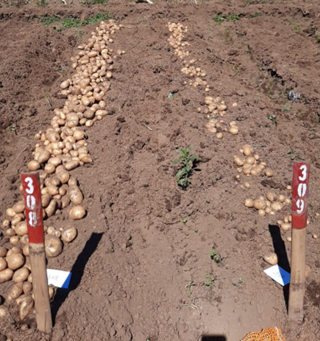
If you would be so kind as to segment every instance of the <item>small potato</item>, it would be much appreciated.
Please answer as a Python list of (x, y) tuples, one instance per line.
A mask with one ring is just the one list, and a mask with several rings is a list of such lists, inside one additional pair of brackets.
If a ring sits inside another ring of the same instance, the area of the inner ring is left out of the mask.
[(13, 209), (14, 208), (8, 208), (6, 211), (6, 215), (11, 218), (13, 218), (16, 214)]
[(0, 306), (0, 320), (8, 317), (9, 315), (9, 313), (6, 307), (4, 306)]
[(285, 202), (286, 199), (284, 195), (280, 194), (278, 197), (278, 201), (282, 203)]
[(68, 171), (64, 169), (65, 170), (62, 170), (56, 173), (57, 176), (61, 182), (63, 184), (67, 183), (69, 181), (70, 175)]
[(77, 236), (77, 232), (76, 228), (72, 227), (69, 229), (65, 230), (62, 234), (62, 239), (64, 242), (69, 243), (73, 241), (76, 237)]
[(55, 168), (56, 168), (53, 164), (49, 163), (47, 163), (44, 168), (45, 171), (49, 174), (53, 174), (55, 172)]
[(28, 316), (32, 309), (34, 305), (34, 301), (31, 296), (27, 296), (20, 304), (19, 313), (20, 319), (21, 321), (25, 319)]
[(27, 166), (29, 170), (34, 171), (38, 170), (41, 167), (39, 162), (35, 160), (31, 160), (28, 164)]
[(256, 199), (255, 201), (254, 199), (253, 206), (253, 207), (257, 209), (258, 210), (262, 209), (263, 211), (266, 207), (266, 203), (265, 200), (261, 199)]
[(271, 253), (267, 255), (262, 258), (268, 263), (272, 265), (276, 265), (278, 263), (278, 259), (277, 254), (273, 253)]
[(20, 283), (16, 283), (11, 286), (7, 292), (7, 296), (6, 299), (9, 303), (15, 300), (22, 294), (23, 290), (23, 284), (21, 281)]
[(269, 201), (272, 202), (276, 200), (277, 199), (277, 195), (273, 192), (269, 191), (270, 192), (267, 192), (266, 196)]
[(237, 156), (234, 156), (234, 161), (237, 166), (243, 166), (245, 162), (245, 159)]
[(251, 145), (245, 145), (242, 147), (243, 153), (243, 154), (247, 156), (251, 155), (252, 151), (253, 153), (253, 147), (252, 149)]
[(6, 269), (7, 267), (7, 263), (5, 259), (1, 257), (0, 260), (0, 272)]
[(283, 204), (280, 202), (276, 201), (271, 204), (271, 208), (275, 211), (279, 211), (283, 209)]
[(45, 252), (47, 257), (51, 258), (56, 257), (62, 252), (62, 248), (63, 246), (61, 241), (58, 237), (51, 235), (46, 235), (45, 238)]
[(13, 210), (16, 214), (21, 213), (23, 213), (25, 208), (24, 202), (23, 201), (19, 201), (15, 204), (14, 204), (12, 208)]
[(28, 268), (24, 267), (22, 267), (22, 268), (16, 271), (15, 272), (13, 276), (12, 280), (17, 283), (26, 281), (30, 273)]
[(289, 231), (291, 228), (291, 223), (287, 222), (289, 223), (283, 223), (279, 226), (285, 231)]
[(27, 234), (28, 232), (27, 225), (26, 221), (21, 221), (23, 222), (19, 222), (14, 228), (14, 229), (18, 236), (22, 236)]
[(83, 218), (85, 216), (86, 212), (84, 208), (81, 206), (79, 205), (72, 208), (69, 214), (69, 217), (74, 220), (79, 220)]
[(56, 209), (57, 203), (54, 199), (50, 201), (50, 203), (46, 209), (45, 207), (45, 210), (47, 217), (50, 217), (55, 213)]
[(78, 205), (82, 204), (83, 200), (83, 195), (81, 191), (78, 186), (73, 186), (75, 185), (68, 187), (68, 194), (71, 201), (74, 205)]
[(272, 177), (274, 174), (272, 170), (269, 168), (267, 168), (263, 171), (265, 171), (265, 175), (269, 177)]
[(32, 283), (28, 282), (24, 282), (23, 285), (23, 292), (24, 294), (28, 294), (31, 293), (31, 292), (33, 288), (33, 287)]
[(7, 269), (0, 271), (0, 284), (5, 282), (11, 280), (11, 279), (13, 275), (13, 270), (12, 270), (8, 268)]
[(12, 270), (16, 270), (20, 268), (24, 265), (25, 261), (25, 259), (23, 255), (19, 253), (12, 253), (11, 255), (7, 256), (6, 261), (7, 259), (8, 267), (8, 268)]
[(45, 162), (49, 160), (50, 156), (50, 152), (47, 150), (41, 147), (37, 148), (36, 149), (34, 155), (34, 159), (40, 163), (40, 164)]
[(70, 160), (72, 161), (69, 161), (64, 165), (66, 170), (72, 170), (79, 166), (79, 161), (75, 160)]
[(23, 236), (22, 236), (20, 240), (23, 245), (28, 244), (29, 243), (29, 239), (27, 234)]
[(51, 195), (49, 193), (45, 193), (47, 194), (43, 194), (41, 197), (42, 205), (43, 208), (46, 208), (49, 204), (51, 199)]
[(17, 245), (18, 244), (20, 240), (19, 236), (15, 236), (17, 235), (10, 237), (10, 238), (9, 242), (13, 245)]
[(253, 199), (249, 198), (245, 199), (245, 206), (248, 207), (253, 207), (254, 203)]
[(11, 228), (10, 228), (6, 230), (6, 235), (10, 237), (14, 236), (15, 234), (16, 236), (16, 232)]
[(26, 256), (26, 257), (30, 255), (29, 244), (25, 244), (23, 247), (22, 251), (24, 256)]

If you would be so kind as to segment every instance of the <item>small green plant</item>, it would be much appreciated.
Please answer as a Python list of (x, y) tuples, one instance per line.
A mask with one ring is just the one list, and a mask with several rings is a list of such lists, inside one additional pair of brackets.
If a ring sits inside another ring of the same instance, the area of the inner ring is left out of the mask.
[(199, 231), (197, 227), (194, 231), (195, 233), (199, 233), (197, 232)]
[(214, 17), (213, 20), (217, 23), (215, 24), (219, 25), (225, 21), (230, 21), (230, 20), (234, 22), (238, 20), (240, 20), (240, 16), (235, 14), (231, 14), (233, 13), (226, 15), (221, 14)]
[(16, 132), (16, 128), (15, 125), (11, 124), (13, 125), (8, 126), (6, 129), (7, 131)]
[(238, 282), (239, 284), (243, 284), (243, 279), (241, 278), (239, 278)]
[(193, 281), (191, 281), (184, 287), (186, 288), (188, 293), (188, 297), (191, 297), (192, 293), (192, 287), (196, 285), (195, 284)]
[(291, 107), (290, 106), (286, 106), (286, 104), (282, 109), (281, 111), (283, 112), (288, 111), (290, 111)]
[(277, 125), (278, 124), (276, 115), (268, 115), (267, 117), (271, 122), (272, 120), (273, 125), (274, 123), (276, 127)]
[(210, 251), (210, 255), (211, 259), (215, 261), (217, 264), (220, 263), (221, 260), (219, 256), (214, 249), (211, 249)]
[(45, 0), (36, 0), (36, 5), (39, 6), (46, 6), (47, 5), (47, 1)]
[(317, 33), (315, 36), (318, 43), (320, 43), (320, 33)]
[(194, 161), (201, 161), (200, 157), (193, 155), (191, 155), (191, 151), (194, 147), (195, 146), (191, 146), (188, 148), (181, 148), (175, 151), (182, 156), (177, 159), (173, 160), (173, 163), (177, 163), (180, 162), (180, 169), (178, 173), (177, 173), (175, 177), (177, 181), (178, 185), (184, 189), (187, 189), (190, 184), (189, 177), (191, 176), (194, 164)]
[(249, 15), (249, 19), (259, 17), (263, 16), (262, 15), (261, 13), (257, 13)]
[(203, 276), (205, 277), (205, 280), (204, 285), (207, 287), (211, 287), (212, 289), (215, 279), (215, 277), (211, 275), (205, 275), (207, 276)]
[(188, 218), (184, 218), (183, 221), (184, 224), (186, 224), (188, 220), (186, 219)]

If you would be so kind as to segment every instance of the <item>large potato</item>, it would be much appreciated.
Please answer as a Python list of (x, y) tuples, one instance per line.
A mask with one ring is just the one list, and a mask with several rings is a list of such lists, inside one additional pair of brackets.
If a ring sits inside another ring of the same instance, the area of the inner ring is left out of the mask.
[(6, 269), (2, 271), (0, 271), (0, 284), (10, 280), (11, 279), (13, 275), (13, 271), (12, 270), (7, 268), (8, 269)]
[(58, 256), (62, 251), (62, 247), (63, 247), (61, 240), (57, 237), (52, 235), (46, 235), (45, 238), (45, 250), (46, 256), (50, 258)]
[(24, 267), (22, 268), (17, 270), (14, 274), (12, 280), (17, 283), (26, 281), (30, 273), (28, 268)]
[(8, 264), (8, 268), (12, 270), (16, 270), (20, 268), (24, 265), (25, 261), (25, 259), (23, 255), (19, 253), (13, 253), (6, 257), (6, 259)]

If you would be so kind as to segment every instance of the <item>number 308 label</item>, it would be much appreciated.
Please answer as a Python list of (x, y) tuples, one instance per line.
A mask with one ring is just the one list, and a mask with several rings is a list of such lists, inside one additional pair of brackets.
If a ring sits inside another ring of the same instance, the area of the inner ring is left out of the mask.
[(40, 180), (38, 174), (22, 174), (21, 177), (22, 182), (24, 199), (25, 207), (25, 213), (28, 230), (29, 242), (32, 243), (43, 243), (44, 237), (43, 229), (42, 208), (40, 188)]
[(292, 229), (301, 229), (306, 227), (307, 223), (307, 207), (308, 187), (310, 167), (309, 163), (303, 162), (304, 163), (299, 162), (295, 162), (293, 166), (292, 196)]

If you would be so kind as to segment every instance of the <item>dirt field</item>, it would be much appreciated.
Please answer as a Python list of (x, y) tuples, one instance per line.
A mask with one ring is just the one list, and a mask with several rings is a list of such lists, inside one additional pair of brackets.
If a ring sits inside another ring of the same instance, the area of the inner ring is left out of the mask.
[[(127, 52), (115, 60), (111, 89), (105, 95), (109, 115), (87, 129), (88, 147), (94, 162), (71, 171), (79, 181), (88, 215), (77, 223), (69, 220), (67, 210), (50, 218), (46, 225), (78, 228), (79, 236), (56, 258), (50, 259), (48, 267), (73, 272), (70, 290), (58, 289), (52, 305), (54, 327), (52, 335), (43, 335), (36, 330), (34, 313), (21, 323), (14, 305), (8, 307), (12, 318), (0, 320), (1, 333), (15, 341), (65, 340), (70, 341), (91, 340), (152, 341), (199, 340), (202, 334), (224, 335), (227, 341), (239, 341), (249, 332), (277, 325), (287, 341), (319, 339), (320, 276), (319, 241), (311, 236), (319, 233), (320, 161), (319, 91), (320, 84), (320, 4), (318, 0), (298, 1), (239, 0), (203, 1), (196, 6), (189, 2), (154, 0), (154, 4), (110, 0), (107, 4), (91, 5), (75, 2), (65, 5), (58, 1), (45, 5), (2, 0), (0, 11), (0, 220), (5, 219), (5, 210), (22, 198), (19, 189), (21, 171), (25, 171), (35, 145), (34, 135), (49, 126), (55, 108), (61, 108), (66, 100), (59, 95), (61, 82), (73, 76), (70, 58), (78, 53), (77, 45), (86, 42), (97, 24), (81, 25), (85, 20), (107, 12), (125, 27), (115, 34), (113, 48)], [(311, 167), (307, 241), (307, 263), (311, 269), (305, 297), (305, 319), (301, 324), (287, 319), (286, 291), (262, 272), (270, 265), (263, 261), (263, 255), (277, 250), (280, 265), (290, 271), (291, 245), (286, 239), (291, 233), (278, 230), (276, 222), (290, 212), (289, 208), (275, 215), (259, 216), (256, 210), (244, 207), (245, 197), (257, 198), (271, 189), (289, 196), (293, 160), (310, 160)], [(184, 65), (169, 44), (168, 21), (189, 26), (185, 36), (190, 54), (207, 74), (206, 79), (211, 88), (207, 94), (203, 88), (190, 86), (186, 75), (180, 72)], [(239, 135), (225, 134), (222, 140), (206, 130), (208, 118), (196, 108), (204, 108), (205, 95), (221, 96), (228, 106), (225, 122), (235, 120), (239, 128)], [(236, 181), (237, 170), (232, 158), (245, 143), (250, 144), (274, 172), (274, 177), (241, 175), (240, 181)], [(201, 157), (187, 190), (180, 189), (174, 177), (179, 167), (171, 162), (178, 156), (173, 150), (194, 145), (193, 153)], [(61, 24), (71, 17), (79, 19), (80, 25), (60, 30)], [(291, 90), (302, 95), (295, 101), (289, 101), (288, 94)], [(5, 296), (11, 281), (0, 285), (0, 294)], [(3, 230), (0, 236), (0, 246), (9, 244)], [(212, 258), (209, 250), (215, 250), (220, 260), (218, 264)], [(240, 186), (246, 181), (251, 184), (248, 190)], [(45, 26), (55, 16), (55, 21)]]

